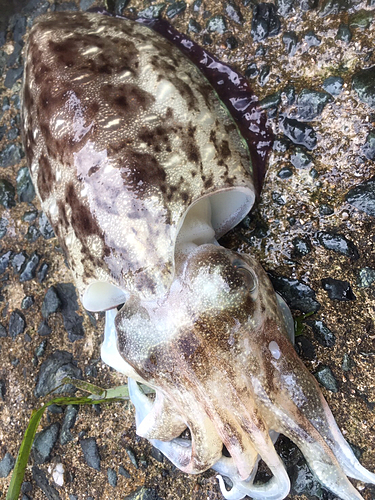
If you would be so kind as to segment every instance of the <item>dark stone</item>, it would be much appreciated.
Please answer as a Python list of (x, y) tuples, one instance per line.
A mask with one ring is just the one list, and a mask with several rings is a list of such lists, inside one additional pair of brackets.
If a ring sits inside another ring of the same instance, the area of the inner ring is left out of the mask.
[(47, 340), (44, 340), (36, 347), (35, 351), (35, 355), (38, 357), (40, 357), (44, 355), (47, 345)]
[(30, 223), (35, 221), (38, 214), (38, 212), (36, 209), (25, 212), (22, 217), (23, 222), (24, 221)]
[(290, 178), (293, 174), (293, 170), (289, 167), (283, 167), (277, 174), (279, 178), (284, 179)]
[(138, 13), (138, 17), (142, 18), (151, 19), (159, 18), (161, 14), (165, 7), (165, 3), (160, 3), (162, 4), (157, 4), (151, 5)]
[(12, 68), (8, 70), (5, 78), (4, 85), (7, 88), (12, 88), (16, 81), (22, 78), (23, 72), (23, 66), (16, 68)]
[(362, 148), (362, 150), (366, 157), (371, 160), (375, 160), (375, 130), (371, 130), (373, 131), (370, 131)]
[(57, 312), (61, 305), (61, 302), (59, 298), (56, 290), (54, 286), (51, 286), (47, 291), (42, 304), (41, 310), (43, 318), (48, 318), (50, 314)]
[(164, 461), (164, 456), (162, 452), (153, 446), (152, 447), (150, 454), (151, 456), (152, 457), (160, 463), (163, 463)]
[(342, 235), (328, 232), (320, 231), (316, 235), (321, 245), (323, 245), (325, 249), (332, 250), (346, 256), (354, 260), (356, 260), (360, 257), (357, 249), (353, 242), (348, 239)]
[(257, 66), (255, 62), (253, 62), (248, 65), (245, 71), (245, 76), (248, 78), (255, 78), (258, 74), (259, 72)]
[[(58, 350), (51, 354), (42, 364), (37, 377), (36, 387), (34, 391), (35, 397), (44, 397), (60, 385), (64, 377), (77, 378), (82, 379), (82, 372), (74, 363), (72, 354), (68, 352)], [(69, 384), (62, 387), (57, 391), (60, 393), (73, 393), (77, 390), (73, 385)]]
[(1, 401), (5, 401), (5, 396), (7, 391), (6, 390), (6, 386), (4, 380), (0, 380), (0, 399)]
[(287, 52), (290, 56), (292, 56), (296, 53), (298, 42), (298, 38), (295, 32), (293, 31), (289, 31), (284, 33), (282, 38)]
[(88, 466), (89, 466), (96, 470), (100, 471), (100, 463), (101, 459), (99, 454), (99, 450), (95, 438), (91, 438), (81, 439), (80, 442), (85, 460)]
[(193, 11), (195, 12), (199, 12), (200, 9), (202, 5), (203, 1), (204, 0), (195, 0), (193, 4)]
[(334, 213), (334, 209), (330, 206), (325, 204), (323, 204), (319, 206), (319, 214), (322, 216), (328, 216), (333, 214)]
[(1, 324), (0, 325), (0, 338), (3, 338), (7, 336), (7, 331), (5, 327)]
[(316, 9), (319, 3), (319, 0), (300, 0), (299, 4), (302, 11), (307, 11), (311, 10)]
[(13, 456), (8, 452), (6, 452), (3, 458), (0, 462), (0, 478), (7, 478), (14, 467), (15, 463), (15, 460)]
[(48, 405), (47, 411), (52, 414), (58, 414), (58, 415), (62, 414), (64, 410), (63, 409), (60, 405), (53, 404), (49, 406)]
[(82, 339), (84, 336), (83, 321), (83, 317), (77, 314), (78, 306), (76, 291), (74, 285), (71, 283), (64, 283), (56, 285), (56, 291), (61, 304), (61, 312), (63, 317), (65, 329), (67, 330), (69, 339), (71, 342)]
[(19, 277), (20, 282), (24, 282), (32, 280), (35, 276), (36, 274), (36, 270), (39, 264), (40, 259), (39, 255), (35, 252), (33, 252), (25, 264), (21, 271), (20, 278)]
[(54, 487), (49, 484), (47, 477), (44, 471), (40, 470), (37, 466), (33, 466), (32, 471), (34, 480), (37, 486), (43, 491), (46, 496), (48, 500), (61, 500), (58, 491)]
[(275, 289), (285, 300), (290, 308), (299, 310), (303, 313), (315, 312), (319, 310), (320, 306), (319, 302), (316, 299), (316, 295), (313, 289), (304, 283), (295, 279), (292, 279), (280, 276), (276, 276), (271, 274), (270, 277), (272, 283)]
[(368, 180), (358, 185), (353, 188), (346, 194), (345, 198), (348, 203), (352, 205), (359, 210), (364, 212), (368, 215), (375, 216), (375, 176)]
[(15, 191), (14, 187), (8, 180), (3, 178), (4, 179), (0, 179), (0, 203), (5, 209), (9, 209), (15, 206), (16, 205), (15, 198)]
[(190, 19), (189, 22), (188, 27), (188, 31), (191, 32), (195, 33), (199, 33), (202, 29), (201, 25), (194, 19)]
[(307, 149), (311, 150), (315, 148), (317, 143), (317, 138), (314, 130), (311, 126), (296, 120), (285, 117), (280, 121), (280, 126), (283, 132), (294, 144), (299, 145), (305, 146)]
[(64, 418), (60, 435), (60, 445), (64, 445), (73, 440), (73, 436), (70, 430), (74, 425), (78, 414), (78, 407), (74, 405), (68, 405), (65, 411)]
[(212, 18), (208, 20), (206, 27), (209, 32), (215, 32), (219, 34), (224, 34), (227, 30), (227, 24), (225, 18), (221, 15), (217, 15), (212, 17)]
[(331, 370), (328, 366), (321, 366), (314, 375), (320, 384), (324, 386), (324, 387), (332, 392), (337, 393), (338, 391), (338, 384)]
[(47, 263), (43, 262), (40, 267), (37, 273), (37, 278), (39, 283), (42, 283), (46, 277), (49, 269), (49, 265)]
[(17, 336), (23, 333), (25, 329), (26, 325), (25, 317), (24, 316), (20, 311), (16, 309), (11, 314), (9, 322), (9, 330), (8, 328), (9, 336), (14, 340), (15, 340)]
[(375, 269), (372, 269), (368, 267), (364, 267), (359, 271), (357, 283), (360, 288), (365, 288), (370, 287), (374, 282), (375, 284)]
[(21, 309), (26, 310), (30, 308), (34, 303), (34, 298), (31, 296), (25, 296), (22, 301), (21, 304)]
[(119, 474), (126, 478), (131, 478), (131, 476), (127, 470), (121, 465), (119, 467)]
[(0, 274), (3, 274), (6, 270), (8, 266), (10, 259), (13, 253), (13, 252), (9, 250), (1, 255), (0, 258)]
[(350, 357), (346, 352), (343, 357), (342, 364), (342, 370), (346, 372), (351, 370), (353, 368), (354, 364), (353, 360)]
[(268, 81), (270, 72), (270, 68), (271, 69), (269, 65), (263, 65), (260, 69), (259, 73), (258, 82), (260, 86), (264, 86)]
[(268, 110), (272, 108), (276, 108), (280, 105), (281, 101), (281, 91), (279, 91), (265, 97), (257, 103), (260, 109)]
[(342, 78), (338, 76), (330, 76), (324, 80), (323, 85), (322, 85), (324, 90), (330, 94), (334, 96), (338, 96), (341, 92), (343, 87), (344, 82), (343, 78)]
[(135, 492), (134, 492), (124, 498), (124, 500), (161, 500), (156, 491), (156, 490), (150, 488), (142, 487), (138, 488)]
[(35, 191), (30, 175), (28, 167), (23, 167), (18, 170), (16, 181), (17, 185), (17, 192), (18, 198), (20, 202), (30, 202), (34, 199), (35, 195)]
[(33, 491), (32, 483), (28, 481), (24, 481), (22, 484), (21, 488), (21, 492), (24, 493), (29, 493)]
[(44, 320), (39, 324), (38, 329), (38, 334), (41, 336), (45, 336), (50, 335), (50, 334), (52, 331), (51, 327), (49, 326), (47, 321), (45, 320)]
[(96, 366), (91, 365), (87, 365), (86, 367), (85, 365), (84, 372), (86, 377), (90, 377), (95, 378), (98, 376), (98, 371)]
[(237, 48), (238, 47), (238, 43), (237, 39), (233, 36), (229, 36), (226, 40), (225, 42), (226, 46), (229, 50), (233, 50)]
[(167, 8), (166, 12), (166, 16), (171, 19), (177, 15), (178, 15), (183, 12), (186, 8), (186, 3), (182, 0), (181, 0), (172, 4)]
[(242, 25), (243, 23), (243, 16), (238, 6), (234, 3), (228, 2), (225, 6), (225, 12), (228, 17), (233, 21), (238, 24)]
[(332, 96), (326, 93), (308, 89), (303, 89), (298, 97), (297, 104), (297, 118), (303, 121), (310, 121), (314, 119), (321, 114), (326, 104), (333, 101)]
[(335, 300), (346, 301), (357, 300), (350, 286), (349, 282), (335, 279), (331, 278), (326, 278), (321, 280), (322, 284), (324, 290), (326, 290), (330, 299)]
[(128, 446), (125, 450), (131, 461), (135, 468), (138, 469), (138, 464), (137, 459), (133, 450), (129, 447)]
[(34, 242), (39, 238), (40, 234), (39, 230), (34, 225), (30, 225), (32, 226), (29, 226), (28, 230), (25, 236), (26, 240), (29, 242)]
[(341, 41), (345, 43), (349, 43), (351, 41), (352, 35), (348, 25), (341, 23), (339, 27), (337, 32), (336, 39)]
[(57, 440), (60, 428), (60, 423), (54, 423), (49, 426), (40, 432), (36, 434), (32, 448), (32, 453), (36, 464), (42, 464), (50, 461), (51, 455), (52, 450)]
[(314, 335), (315, 339), (324, 347), (333, 347), (336, 341), (336, 337), (334, 333), (329, 329), (323, 321), (319, 320), (310, 320), (306, 323), (312, 328)]
[(113, 487), (116, 487), (118, 478), (117, 479), (117, 474), (114, 469), (110, 468), (108, 468), (107, 471), (107, 475), (109, 484)]
[(298, 257), (302, 257), (310, 253), (312, 248), (311, 245), (310, 240), (307, 238), (296, 237), (292, 240), (293, 248), (293, 256)]
[(13, 270), (16, 274), (20, 273), (22, 268), (25, 264), (26, 260), (28, 257), (27, 253), (26, 253), (22, 251), (22, 252), (16, 254), (12, 256), (12, 264)]
[(309, 154), (304, 151), (304, 149), (298, 147), (296, 148), (295, 148), (294, 152), (291, 156), (291, 162), (295, 168), (299, 169), (303, 169), (308, 167), (312, 163), (313, 159)]
[(315, 31), (310, 31), (305, 34), (304, 39), (309, 47), (319, 46), (321, 43), (321, 39), (313, 32)]
[[(4, 125), (0, 127), (0, 141), (2, 140), (4, 136), (7, 129), (6, 125)], [(0, 154), (0, 158), (1, 158), (2, 152)], [(1, 163), (2, 163), (0, 159), (0, 164), (2, 167)]]
[(352, 87), (357, 93), (360, 100), (365, 103), (372, 107), (375, 107), (375, 66), (358, 71), (352, 78)]
[(270, 36), (276, 36), (280, 31), (281, 23), (280, 25), (280, 20), (276, 13), (275, 5), (270, 3), (260, 3), (254, 7), (253, 14), (251, 29), (251, 34), (254, 40), (254, 41), (258, 42)]
[(0, 166), (5, 168), (6, 167), (12, 166), (20, 162), (23, 156), (23, 152), (21, 146), (18, 144), (12, 144), (14, 143), (6, 145), (0, 153)]

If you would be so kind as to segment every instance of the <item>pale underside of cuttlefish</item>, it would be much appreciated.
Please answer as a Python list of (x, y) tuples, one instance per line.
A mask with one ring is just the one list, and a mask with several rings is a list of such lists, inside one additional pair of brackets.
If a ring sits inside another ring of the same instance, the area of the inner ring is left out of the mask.
[[(253, 258), (218, 246), (217, 239), (240, 221), (250, 209), (255, 199), (249, 153), (231, 117), (201, 73), (176, 47), (146, 27), (128, 20), (86, 13), (61, 13), (42, 16), (31, 30), (26, 53), (23, 98), (23, 125), (24, 143), (31, 174), (46, 213), (67, 256), (84, 307), (92, 311), (107, 310), (102, 357), (105, 362), (129, 377), (129, 390), (136, 409), (137, 433), (151, 441), (181, 470), (195, 474), (213, 467), (219, 474), (220, 487), (225, 498), (284, 499), (291, 487), (286, 470), (273, 445), (279, 432), (297, 444), (318, 480), (343, 500), (362, 499), (346, 476), (375, 484), (375, 475), (362, 467), (341, 434), (315, 380), (300, 361), (292, 345), (293, 329), (288, 308), (276, 295), (265, 272)], [(254, 483), (258, 460), (263, 459), (274, 476), (265, 484)], [(146, 384), (157, 392), (154, 401), (141, 392), (137, 382)], [(228, 491), (221, 476), (231, 479), (232, 486)], [(179, 438), (189, 428), (191, 439)]]

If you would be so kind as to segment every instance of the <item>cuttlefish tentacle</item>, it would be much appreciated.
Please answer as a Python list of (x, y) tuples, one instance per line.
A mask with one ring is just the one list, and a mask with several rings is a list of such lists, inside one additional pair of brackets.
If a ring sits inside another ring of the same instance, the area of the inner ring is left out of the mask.
[[(210, 465), (218, 472), (230, 478), (233, 483), (232, 489), (227, 492), (222, 477), (218, 476), (221, 489), (226, 499), (239, 500), (248, 495), (255, 499), (262, 499), (279, 500), (286, 496), (290, 488), (290, 483), (284, 465), (274, 449), (273, 445), (274, 435), (258, 437), (257, 441), (264, 441), (265, 452), (262, 458), (270, 468), (274, 475), (266, 484), (253, 484), (259, 458), (255, 448), (251, 446), (246, 450), (246, 458), (250, 459), (252, 472), (246, 480), (242, 479), (238, 472), (238, 468), (233, 458), (221, 457), (216, 462)], [(182, 470), (194, 463), (194, 441), (196, 434), (192, 428), (193, 441), (177, 438), (167, 442), (155, 439), (150, 440), (152, 444), (164, 454), (173, 463)], [(139, 426), (152, 409), (153, 404), (150, 400), (140, 389), (135, 380), (128, 378), (129, 394), (136, 409), (137, 434)], [(196, 453), (202, 452), (199, 448)], [(200, 464), (203, 458), (199, 457)]]
[[(269, 359), (269, 364), (273, 367), (272, 376), (274, 386), (273, 397), (269, 396), (264, 387), (258, 384), (256, 388), (259, 405), (268, 422), (272, 422), (272, 426), (276, 431), (289, 437), (302, 451), (310, 467), (322, 484), (344, 500), (357, 499), (363, 499), (345, 475), (367, 482), (375, 482), (375, 475), (362, 467), (346, 442), (333, 418), (332, 414), (320, 391), (318, 383), (310, 373), (300, 368), (302, 362), (288, 344), (280, 336), (277, 340), (279, 352), (278, 359)], [(265, 344), (268, 345), (269, 339), (265, 338)]]

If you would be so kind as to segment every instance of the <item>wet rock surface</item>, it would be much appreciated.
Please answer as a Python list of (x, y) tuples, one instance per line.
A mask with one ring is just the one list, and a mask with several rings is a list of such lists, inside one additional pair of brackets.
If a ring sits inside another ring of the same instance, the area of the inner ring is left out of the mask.
[[(374, 133), (374, 55), (375, 31), (371, 2), (342, 0), (279, 0), (273, 3), (252, 1), (215, 3), (211, 1), (152, 3), (135, 0), (115, 2), (118, 13), (144, 12), (147, 17), (157, 17), (160, 13), (181, 30), (244, 73), (270, 116), (276, 139), (258, 210), (259, 217), (252, 216), (226, 239), (228, 246), (255, 255), (272, 275), (274, 284), (301, 320), (304, 334), (297, 337), (296, 348), (306, 365), (317, 377), (340, 428), (345, 430), (346, 437), (364, 451), (361, 460), (370, 469), (375, 470), (375, 450), (370, 445), (374, 423), (373, 402), (374, 381), (372, 312), (375, 298), (374, 227), (375, 206)], [(95, 314), (95, 327), (79, 305), (63, 255), (28, 183), (24, 154), (20, 142), (19, 92), (21, 83), (23, 37), (33, 19), (47, 10), (84, 9), (98, 5), (98, 1), (64, 2), (33, 0), (6, 25), (0, 25), (0, 165), (0, 350), (0, 441), (8, 444), (1, 457), (15, 457), (32, 408), (67, 375), (79, 377), (83, 371), (90, 381), (105, 388), (121, 384), (125, 380), (99, 362), (103, 320)], [(101, 405), (100, 415), (91, 407), (56, 409), (47, 412), (38, 431), (56, 423), (63, 427), (51, 451), (51, 461), (27, 470), (26, 480), (31, 487), (22, 494), (32, 499), (126, 498), (221, 499), (213, 471), (192, 477), (179, 472), (169, 461), (155, 458), (150, 444), (135, 435), (134, 416), (131, 404)], [(277, 445), (293, 483), (288, 499), (333, 498), (313, 479), (298, 449), (283, 437)], [(80, 443), (85, 439), (94, 439), (100, 454), (100, 470), (88, 466)], [(25, 327), (13, 338), (9, 334), (10, 317), (16, 310), (25, 316)], [(350, 289), (329, 285), (344, 299), (331, 299), (321, 282), (328, 277), (350, 285)], [(62, 458), (65, 470), (63, 486), (57, 486), (48, 467)], [(53, 286), (58, 303), (49, 302), (42, 311), (43, 301)], [(360, 492), (366, 500), (375, 498), (375, 489), (367, 486)], [(0, 490), (5, 493), (11, 475), (0, 479)], [(339, 235), (339, 240), (326, 237), (320, 242), (317, 234)], [(34, 297), (27, 309), (21, 306), (26, 297)], [(128, 450), (133, 450), (135, 464)], [(357, 300), (346, 300), (353, 294)]]

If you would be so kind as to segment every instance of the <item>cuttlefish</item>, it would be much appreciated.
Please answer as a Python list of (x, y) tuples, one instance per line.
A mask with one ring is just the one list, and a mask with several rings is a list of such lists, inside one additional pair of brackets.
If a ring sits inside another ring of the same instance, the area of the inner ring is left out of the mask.
[[(263, 268), (249, 255), (229, 250), (218, 245), (218, 239), (242, 220), (254, 204), (255, 192), (249, 150), (230, 114), (204, 76), (171, 42), (138, 22), (90, 13), (55, 13), (40, 17), (30, 32), (25, 59), (23, 95), (23, 128), (24, 144), (31, 175), (44, 210), (66, 254), (83, 306), (90, 311), (106, 311), (105, 333), (101, 353), (103, 361), (128, 377), (130, 395), (135, 407), (137, 433), (148, 440), (185, 473), (198, 474), (210, 468), (217, 470), (222, 494), (226, 499), (284, 499), (291, 488), (286, 469), (273, 444), (280, 432), (297, 444), (319, 481), (343, 500), (362, 499), (347, 477), (375, 484), (375, 475), (361, 466), (339, 429), (314, 377), (308, 371), (293, 348), (293, 322), (285, 302), (277, 296)], [(261, 458), (273, 475), (264, 485), (253, 481)], [(141, 391), (140, 382), (155, 390), (154, 400)], [(188, 429), (190, 438), (180, 436)]]

